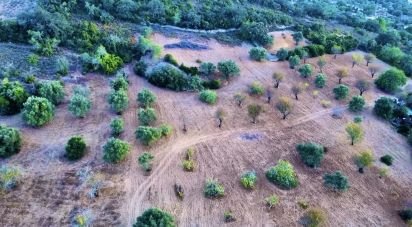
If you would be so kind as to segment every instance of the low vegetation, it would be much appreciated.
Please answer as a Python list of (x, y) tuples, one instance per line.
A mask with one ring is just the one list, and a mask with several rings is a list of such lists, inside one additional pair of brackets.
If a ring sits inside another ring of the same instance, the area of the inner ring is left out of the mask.
[(126, 142), (122, 140), (115, 138), (111, 137), (113, 138), (109, 138), (105, 145), (103, 147), (103, 154), (104, 152), (103, 158), (106, 162), (113, 163), (117, 163), (123, 161), (127, 156), (130, 150), (130, 145)]
[(14, 128), (8, 127), (4, 125), (0, 125), (0, 158), (6, 158), (18, 153), (20, 151), (21, 147), (22, 140), (21, 136), (20, 131)]
[(225, 192), (224, 186), (216, 180), (210, 179), (208, 180), (207, 180), (204, 186), (204, 194), (206, 198), (219, 198), (224, 196)]
[(298, 178), (293, 166), (287, 161), (283, 160), (279, 160), (278, 164), (277, 165), (272, 167), (266, 172), (266, 176), (269, 181), (275, 184), (284, 189), (290, 189), (294, 188), (298, 186)]
[(154, 226), (175, 227), (176, 226), (174, 218), (168, 213), (160, 209), (156, 208), (152, 208), (145, 210), (141, 216), (137, 217), (136, 221), (133, 225), (133, 227), (152, 226)]
[(319, 167), (324, 157), (324, 148), (322, 145), (310, 142), (306, 143), (302, 143), (297, 145), (296, 148), (304, 164), (312, 168)]
[(65, 148), (66, 153), (65, 155), (68, 159), (73, 161), (76, 160), (80, 159), (85, 155), (86, 151), (86, 143), (83, 138), (84, 137), (78, 136), (74, 136), (69, 139)]

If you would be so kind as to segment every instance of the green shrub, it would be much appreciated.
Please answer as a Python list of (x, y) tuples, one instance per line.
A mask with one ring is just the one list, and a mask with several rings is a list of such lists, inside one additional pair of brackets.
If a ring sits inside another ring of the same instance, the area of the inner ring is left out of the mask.
[(348, 137), (349, 137), (351, 141), (351, 145), (355, 145), (353, 144), (360, 141), (363, 139), (364, 133), (362, 128), (360, 124), (354, 123), (348, 123), (345, 129), (346, 133), (347, 131)]
[(325, 74), (321, 74), (321, 73), (317, 75), (315, 79), (315, 84), (317, 88), (322, 88), (326, 85), (327, 79), (327, 78)]
[(124, 90), (127, 91), (128, 89), (129, 84), (127, 80), (126, 79), (127, 76), (123, 73), (121, 73), (117, 74), (115, 78), (111, 81), (111, 85), (112, 89), (116, 91), (120, 90)]
[(137, 97), (137, 101), (140, 105), (141, 106), (145, 108), (152, 107), (154, 103), (155, 103), (157, 98), (155, 94), (149, 90), (145, 88), (138, 93)]
[(147, 76), (146, 75), (146, 71), (148, 67), (146, 63), (142, 60), (141, 60), (137, 62), (136, 63), (133, 68), (133, 72), (134, 71), (136, 75), (143, 77)]
[(310, 143), (297, 144), (296, 148), (304, 164), (312, 168), (317, 167), (319, 167), (324, 157), (324, 148), (322, 145), (314, 143), (308, 142)]
[(249, 50), (249, 55), (251, 59), (257, 61), (261, 61), (265, 59), (266, 59), (267, 52), (265, 48), (259, 47), (253, 47), (253, 48)]
[(110, 124), (111, 130), (111, 134), (114, 136), (119, 136), (124, 130), (124, 122), (122, 118), (117, 117), (117, 118), (112, 119)]
[(212, 63), (208, 62), (205, 62), (201, 63), (201, 64), (199, 68), (199, 72), (204, 76), (208, 76), (213, 75), (216, 71), (217, 67)]
[(387, 154), (387, 155), (382, 156), (380, 159), (380, 161), (388, 166), (391, 166), (393, 163), (394, 158), (390, 155)]
[(238, 76), (239, 76), (240, 70), (236, 63), (234, 61), (230, 60), (225, 60), (227, 61), (222, 61), (218, 63), (217, 67), (220, 73), (222, 73), (226, 80), (228, 80), (233, 77)]
[(160, 126), (159, 129), (161, 132), (162, 136), (166, 137), (171, 135), (172, 131), (173, 131), (173, 127), (169, 125), (165, 124), (164, 124)]
[(355, 164), (358, 166), (360, 174), (361, 173), (363, 173), (363, 169), (367, 167), (371, 166), (374, 160), (374, 157), (372, 151), (368, 150), (361, 152), (355, 157)]
[(82, 136), (74, 136), (69, 139), (65, 148), (66, 153), (66, 157), (70, 160), (76, 160), (81, 159), (84, 155), (86, 151), (86, 144)]
[(339, 100), (346, 99), (349, 93), (349, 88), (345, 85), (339, 84), (341, 85), (339, 85), (333, 89), (333, 92), (335, 96), (335, 99)]
[(312, 208), (307, 212), (306, 217), (308, 221), (308, 223), (307, 223), (309, 227), (319, 227), (324, 225), (327, 219), (326, 215), (324, 211), (318, 208)]
[(5, 158), (18, 153), (20, 151), (21, 147), (21, 136), (19, 130), (5, 126), (6, 125), (0, 125), (0, 158)]
[(45, 98), (32, 96), (27, 99), (27, 100), (24, 104), (23, 110), (22, 117), (26, 124), (27, 124), (34, 127), (38, 127), (42, 126), (50, 121), (54, 118), (54, 114), (55, 108), (51, 102)]
[(243, 173), (240, 179), (240, 181), (242, 185), (245, 189), (254, 189), (257, 180), (257, 176), (255, 172), (253, 171), (248, 171), (244, 173)]
[(23, 86), (18, 82), (10, 82), (6, 77), (4, 80), (3, 78), (0, 88), (0, 114), (5, 115), (11, 115), (20, 112), (21, 108), (23, 107), (23, 103), (27, 100), (28, 96), (28, 94), (25, 90)]
[(91, 102), (90, 97), (79, 94), (74, 94), (71, 98), (68, 106), (68, 110), (75, 116), (77, 117), (84, 118), (90, 110), (91, 108)]
[(104, 55), (99, 59), (100, 65), (101, 66), (104, 73), (108, 74), (112, 74), (114, 73), (123, 66), (123, 60), (119, 57), (113, 54), (108, 54), (108, 53)]
[(211, 105), (216, 103), (217, 99), (217, 93), (211, 90), (204, 90), (199, 93), (199, 99), (203, 102)]
[(134, 222), (133, 227), (155, 227), (159, 226), (166, 227), (175, 227), (176, 225), (174, 219), (171, 215), (164, 211), (160, 209), (156, 208), (151, 208), (147, 210), (146, 209), (142, 215), (137, 218), (135, 224)]
[(251, 95), (258, 96), (262, 96), (264, 94), (265, 90), (263, 87), (263, 85), (259, 82), (256, 81), (252, 83), (249, 87), (249, 92)]
[(111, 137), (113, 138), (109, 138), (109, 139), (103, 147), (103, 149), (104, 153), (103, 158), (106, 162), (113, 163), (117, 163), (125, 159), (128, 154), (130, 150), (130, 146), (127, 142)]
[(137, 113), (140, 124), (145, 126), (152, 125), (157, 119), (156, 113), (154, 109), (153, 108), (149, 108), (143, 109), (144, 108), (139, 108), (138, 113)]
[(174, 57), (174, 56), (170, 54), (166, 54), (164, 57), (164, 61), (171, 64), (175, 66), (179, 66), (178, 62), (177, 61)]
[(363, 119), (361, 116), (355, 116), (354, 118), (354, 122), (360, 124), (358, 123), (362, 123)]
[(183, 160), (182, 165), (184, 170), (190, 172), (194, 171), (195, 167), (195, 162), (192, 160)]
[(349, 187), (349, 185), (348, 178), (339, 171), (335, 171), (337, 172), (329, 173), (325, 174), (323, 178), (325, 186), (332, 189), (336, 191), (342, 191), (340, 192), (346, 191)]
[(294, 188), (298, 186), (298, 182), (297, 175), (292, 165), (287, 161), (283, 160), (279, 160), (278, 164), (277, 165), (272, 167), (266, 172), (266, 176), (268, 180), (284, 189), (290, 189)]
[(138, 158), (138, 162), (141, 167), (147, 172), (151, 171), (152, 167), (152, 161), (154, 158), (154, 157), (151, 153), (147, 152), (143, 152)]
[(164, 63), (159, 63), (159, 64), (155, 66), (149, 71), (147, 75), (148, 79), (149, 82), (154, 85), (159, 87), (166, 88), (176, 91), (181, 91), (188, 90), (188, 76), (183, 72), (181, 70), (170, 64)]
[(55, 105), (57, 105), (61, 103), (64, 99), (65, 94), (64, 89), (62, 82), (58, 81), (46, 81), (39, 83), (37, 86), (37, 92), (39, 96), (47, 99)]
[(412, 220), (412, 209), (410, 208), (406, 209), (404, 209), (399, 211), (398, 213), (402, 220), (406, 221), (408, 222)]
[(223, 197), (225, 192), (224, 187), (224, 186), (217, 181), (215, 180), (210, 179), (206, 181), (204, 188), (204, 193), (205, 197), (210, 198), (216, 198)]
[(350, 102), (349, 103), (349, 110), (353, 112), (361, 112), (366, 104), (364, 98), (361, 96), (354, 96)]
[(28, 31), (28, 32), (31, 38), (30, 37), (29, 43), (33, 45), (35, 51), (41, 55), (48, 56), (50, 56), (54, 54), (60, 41), (54, 38), (50, 38), (46, 37), (46, 39), (41, 31), (30, 31), (32, 30)]
[(142, 144), (147, 145), (145, 146), (150, 145), (154, 143), (163, 137), (168, 136), (172, 133), (172, 127), (167, 125), (162, 125), (158, 128), (146, 126), (139, 126), (135, 132), (136, 139), (140, 140)]
[(128, 100), (129, 102), (128, 96), (126, 91), (121, 89), (121, 90), (116, 91), (114, 90), (113, 89), (109, 95), (108, 101), (111, 107), (116, 113), (120, 114), (128, 108)]
[(379, 76), (377, 80), (375, 80), (375, 83), (378, 88), (386, 92), (392, 93), (396, 91), (400, 87), (406, 84), (407, 80), (407, 78), (404, 73), (404, 72), (400, 70), (395, 68), (391, 68)]
[(216, 90), (222, 87), (222, 83), (220, 79), (212, 79), (214, 80), (209, 80), (203, 81), (202, 85), (203, 85), (204, 88), (209, 89)]
[(0, 183), (1, 189), (5, 191), (9, 191), (15, 188), (21, 181), (22, 174), (20, 170), (18, 168), (5, 165), (4, 165), (0, 167)]
[(276, 206), (279, 202), (279, 197), (275, 195), (271, 195), (271, 196), (265, 198), (265, 202), (267, 207), (270, 209), (271, 209)]
[(374, 109), (374, 113), (378, 116), (386, 120), (390, 120), (393, 116), (394, 110), (394, 103), (390, 98), (386, 97), (380, 97), (379, 99), (375, 101)]
[(277, 51), (276, 55), (280, 61), (284, 61), (288, 58), (289, 54), (289, 51), (287, 49), (283, 48), (281, 48), (281, 49)]
[(270, 35), (268, 35), (269, 30), (268, 29), (263, 22), (245, 22), (247, 23), (243, 23), (239, 30), (238, 34), (242, 39), (247, 40), (251, 42), (255, 42), (263, 46), (268, 46), (273, 43), (273, 37)]
[(294, 68), (300, 64), (300, 60), (302, 60), (298, 57), (300, 56), (295, 55), (293, 57), (292, 55), (289, 59), (289, 65), (291, 69), (296, 69)]
[(57, 74), (61, 75), (62, 76), (66, 76), (68, 74), (69, 70), (69, 62), (66, 57), (59, 57), (56, 62), (56, 68)]
[(299, 72), (301, 76), (301, 77), (306, 78), (310, 77), (311, 76), (313, 72), (313, 68), (312, 65), (308, 64), (304, 64), (303, 66), (299, 68)]

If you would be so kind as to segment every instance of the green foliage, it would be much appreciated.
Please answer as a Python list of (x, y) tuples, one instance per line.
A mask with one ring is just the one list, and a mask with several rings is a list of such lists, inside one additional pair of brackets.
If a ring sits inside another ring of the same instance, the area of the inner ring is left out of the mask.
[(160, 209), (156, 208), (151, 208), (147, 210), (142, 214), (142, 215), (137, 218), (135, 224), (134, 222), (133, 227), (161, 227), (159, 226), (166, 227), (175, 227), (176, 225), (173, 217), (168, 213)]
[(54, 114), (55, 108), (53, 104), (48, 100), (46, 98), (40, 97), (30, 96), (27, 100), (23, 105), (23, 108), (22, 117), (25, 123), (29, 125), (34, 127), (38, 127), (42, 126), (50, 121), (54, 118)]
[(252, 122), (255, 123), (257, 118), (263, 110), (263, 107), (261, 105), (257, 104), (251, 104), (249, 105), (248, 106), (248, 115), (252, 118)]
[(145, 108), (152, 107), (154, 103), (155, 103), (157, 98), (155, 94), (149, 90), (145, 88), (138, 93), (137, 97), (137, 101), (140, 105), (141, 106)]
[(37, 54), (31, 54), (27, 57), (27, 61), (30, 65), (34, 66), (37, 66), (39, 64), (40, 58)]
[(349, 103), (349, 110), (353, 112), (360, 112), (364, 109), (365, 103), (366, 105), (364, 98), (361, 96), (354, 96), (350, 102)]
[(27, 100), (28, 96), (28, 94), (25, 90), (23, 86), (18, 82), (11, 82), (6, 78), (2, 80), (0, 87), (0, 114), (5, 115), (11, 115), (20, 112), (21, 108), (23, 107), (23, 103)]
[(176, 91), (190, 90), (189, 83), (189, 79), (187, 75), (179, 69), (174, 66), (170, 64), (164, 63), (160, 63), (154, 67), (147, 75), (149, 82), (159, 87), (166, 88)]
[(219, 72), (223, 74), (226, 80), (228, 80), (233, 77), (238, 76), (239, 76), (240, 70), (236, 63), (234, 61), (230, 60), (225, 60), (227, 61), (222, 61), (218, 63), (217, 67), (219, 71)]
[(342, 192), (347, 190), (350, 186), (349, 187), (348, 177), (344, 175), (339, 171), (335, 171), (337, 172), (330, 173), (326, 173), (323, 178), (324, 182), (324, 185), (329, 188), (333, 189), (333, 190)]
[(264, 90), (263, 86), (260, 82), (256, 81), (254, 81), (249, 87), (249, 91), (250, 95), (259, 96), (257, 97), (264, 95), (265, 89)]
[(137, 112), (138, 119), (141, 125), (145, 126), (152, 125), (157, 119), (156, 113), (154, 109), (153, 108), (149, 108), (143, 109), (144, 108), (139, 108), (138, 113)]
[(184, 170), (190, 172), (194, 171), (195, 165), (195, 164), (194, 160), (183, 160), (182, 165)]
[(172, 131), (171, 127), (167, 125), (163, 125), (159, 127), (159, 128), (147, 126), (140, 126), (136, 129), (135, 133), (136, 139), (140, 140), (142, 144), (147, 146), (152, 144), (159, 140), (163, 137), (170, 135)]
[(210, 198), (216, 198), (223, 197), (225, 192), (224, 186), (217, 181), (212, 179), (210, 179), (206, 181), (204, 188), (204, 193), (205, 197)]
[(99, 60), (99, 62), (101, 66), (104, 73), (108, 74), (112, 74), (116, 72), (117, 70), (121, 68), (123, 64), (123, 60), (119, 57), (113, 54), (104, 54)]
[(103, 147), (103, 151), (104, 153), (103, 158), (106, 162), (113, 163), (117, 163), (124, 160), (128, 154), (130, 150), (130, 145), (126, 142), (116, 138), (111, 137), (106, 143)]
[(395, 66), (399, 66), (405, 54), (402, 51), (399, 47), (386, 45), (387, 46), (382, 47), (378, 55), (380, 59), (390, 64)]
[(276, 55), (280, 61), (285, 61), (289, 56), (289, 51), (287, 49), (283, 48), (281, 48), (281, 49), (277, 51)]
[(412, 209), (410, 208), (406, 209), (404, 209), (399, 211), (398, 213), (402, 220), (406, 221), (408, 222), (412, 220)]
[(388, 154), (385, 155), (380, 158), (380, 161), (388, 166), (391, 166), (393, 163), (394, 158), (390, 155)]
[(213, 75), (216, 71), (217, 68), (213, 63), (209, 62), (204, 62), (200, 64), (199, 71), (202, 75), (207, 76)]
[(322, 88), (326, 85), (327, 79), (326, 75), (321, 73), (317, 75), (315, 79), (315, 84), (317, 88)]
[(54, 38), (52, 38), (44, 37), (43, 33), (39, 31), (28, 31), (29, 34), (31, 38), (30, 37), (29, 43), (33, 45), (35, 51), (41, 55), (48, 56), (50, 56), (54, 54), (60, 41)]
[(129, 102), (128, 96), (126, 91), (122, 89), (121, 89), (117, 91), (114, 90), (113, 89), (109, 95), (108, 101), (111, 107), (116, 113), (120, 114), (128, 108), (128, 100)]
[(294, 55), (290, 57), (289, 58), (289, 64), (291, 69), (293, 69), (300, 64), (300, 60), (299, 56), (295, 55)]
[(393, 116), (394, 110), (394, 103), (391, 98), (386, 97), (382, 97), (375, 101), (374, 112), (376, 115), (386, 120), (390, 120)]
[(212, 105), (216, 103), (217, 101), (217, 93), (215, 91), (209, 90), (204, 90), (199, 93), (199, 100), (210, 105)]
[(303, 78), (307, 78), (311, 76), (313, 72), (313, 68), (312, 65), (308, 64), (304, 64), (303, 66), (299, 68), (299, 72), (300, 74)]
[(70, 160), (76, 160), (81, 159), (84, 155), (86, 151), (86, 144), (82, 136), (74, 136), (69, 139), (65, 148), (66, 153), (66, 157)]
[(117, 91), (119, 90), (123, 90), (127, 91), (129, 85), (127, 79), (126, 81), (127, 76), (124, 74), (120, 73), (118, 74), (117, 74), (115, 78), (111, 81), (111, 86), (113, 90)]
[(349, 93), (349, 88), (345, 85), (339, 84), (341, 85), (336, 86), (333, 90), (334, 96), (335, 94), (335, 99), (339, 100), (346, 99)]
[(345, 129), (348, 135), (351, 140), (351, 145), (355, 145), (353, 144), (360, 141), (363, 139), (363, 130), (360, 124), (354, 123), (348, 123)]
[(368, 81), (364, 80), (361, 79), (361, 80), (356, 81), (355, 86), (360, 92), (360, 96), (361, 95), (366, 91), (369, 90), (370, 86), (370, 83)]
[(296, 43), (297, 46), (301, 40), (302, 41), (304, 37), (303, 36), (302, 32), (296, 32), (292, 34), (292, 36)]
[(101, 40), (103, 34), (102, 33), (99, 28), (95, 23), (88, 21), (82, 21), (82, 23), (80, 23), (76, 26), (73, 37), (75, 37), (73, 41), (73, 46), (74, 44), (75, 48), (82, 52), (90, 52), (94, 50), (94, 49)]
[(88, 96), (78, 95), (80, 94), (74, 94), (71, 98), (68, 107), (69, 111), (75, 116), (77, 117), (84, 118), (90, 110), (91, 108), (91, 102)]
[(401, 86), (405, 85), (407, 81), (407, 77), (405, 76), (404, 72), (400, 70), (395, 68), (391, 68), (379, 76), (379, 77), (375, 82), (376, 86), (380, 89), (386, 92), (392, 93), (396, 91)]
[(179, 66), (178, 62), (177, 61), (174, 57), (174, 56), (170, 54), (166, 54), (164, 57), (164, 61), (171, 64), (175, 66)]
[(355, 116), (353, 121), (355, 121), (353, 122), (359, 124), (362, 123), (363, 119), (361, 116), (360, 116)]
[(319, 167), (324, 157), (324, 148), (322, 145), (314, 143), (308, 142), (309, 143), (297, 144), (296, 148), (304, 164), (312, 168)]
[(366, 167), (367, 167), (371, 166), (374, 160), (374, 157), (372, 151), (368, 150), (361, 152), (355, 157), (355, 162), (358, 167), (362, 169)]
[(64, 76), (66, 76), (68, 74), (69, 70), (69, 62), (66, 57), (59, 57), (56, 62), (56, 68), (57, 74)]
[(267, 207), (270, 209), (271, 209), (276, 206), (279, 202), (279, 197), (275, 195), (271, 195), (271, 196), (265, 198), (265, 202)]
[(147, 172), (151, 171), (152, 167), (152, 161), (154, 158), (154, 157), (151, 153), (147, 152), (143, 152), (138, 158), (138, 162), (141, 167)]
[(162, 48), (149, 39), (142, 36), (140, 36), (138, 40), (138, 49), (139, 51), (141, 56), (143, 56), (147, 54), (149, 54), (156, 58), (159, 57), (162, 51)]
[(323, 226), (327, 219), (326, 215), (324, 211), (318, 208), (312, 208), (307, 212), (306, 217), (308, 221), (308, 224), (306, 224), (310, 227), (318, 227)]
[(110, 125), (111, 130), (111, 134), (114, 136), (119, 136), (124, 130), (124, 120), (122, 118), (118, 117), (117, 117), (113, 119), (112, 118)]
[(20, 170), (20, 169), (10, 166), (4, 165), (0, 167), (0, 186), (3, 191), (9, 191), (13, 189), (21, 182), (22, 174)]
[(248, 171), (244, 173), (243, 173), (240, 179), (240, 182), (245, 189), (254, 189), (257, 181), (257, 176), (255, 172), (253, 171)]
[(273, 43), (273, 37), (270, 35), (268, 35), (269, 30), (268, 29), (264, 24), (264, 23), (259, 22), (261, 23), (251, 22), (253, 23), (245, 23), (241, 26), (239, 31), (239, 35), (242, 39), (247, 40), (251, 42), (255, 42), (263, 46), (268, 46)]
[(256, 61), (261, 61), (265, 59), (266, 59), (267, 52), (265, 48), (259, 47), (253, 47), (253, 48), (249, 50), (249, 54), (250, 58)]
[(212, 79), (214, 80), (209, 80), (203, 81), (202, 86), (206, 89), (216, 90), (222, 87), (222, 81), (219, 79)]
[(64, 99), (65, 94), (64, 89), (62, 82), (58, 81), (46, 81), (39, 83), (37, 86), (37, 92), (39, 96), (47, 99), (55, 105), (57, 105), (61, 103)]
[(137, 61), (133, 68), (133, 72), (134, 71), (136, 75), (144, 77), (146, 76), (146, 71), (148, 67), (146, 63), (142, 60), (138, 60), (140, 61)]
[(283, 160), (279, 160), (278, 164), (277, 165), (272, 167), (266, 172), (266, 176), (268, 180), (282, 188), (286, 189), (290, 189), (294, 188), (298, 186), (298, 182), (297, 175), (292, 165), (287, 161)]
[(21, 138), (20, 131), (17, 129), (8, 127), (4, 125), (0, 125), (0, 158), (6, 158), (18, 153), (20, 151), (21, 145)]

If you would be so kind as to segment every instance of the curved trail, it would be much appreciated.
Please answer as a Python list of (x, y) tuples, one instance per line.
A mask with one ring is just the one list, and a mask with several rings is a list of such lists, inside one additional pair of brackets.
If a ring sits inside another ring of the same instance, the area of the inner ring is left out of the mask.
[[(234, 134), (254, 130), (266, 130), (273, 129), (274, 125), (270, 123), (269, 125), (256, 127), (248, 127), (240, 128), (202, 135), (195, 135), (188, 137), (183, 137), (177, 138), (173, 141), (170, 142), (159, 148), (161, 154), (166, 153), (149, 176), (142, 182), (141, 182), (137, 188), (128, 199), (129, 201), (127, 208), (127, 226), (131, 226), (137, 215), (143, 200), (149, 189), (168, 168), (173, 160), (179, 153), (179, 152), (188, 147), (204, 142), (220, 138), (229, 137)], [(295, 126), (307, 122), (311, 121), (337, 110), (343, 110), (347, 109), (347, 106), (342, 106), (332, 109), (328, 109), (306, 115), (282, 126), (281, 129)], [(135, 173), (131, 172), (129, 177), (133, 179)]]

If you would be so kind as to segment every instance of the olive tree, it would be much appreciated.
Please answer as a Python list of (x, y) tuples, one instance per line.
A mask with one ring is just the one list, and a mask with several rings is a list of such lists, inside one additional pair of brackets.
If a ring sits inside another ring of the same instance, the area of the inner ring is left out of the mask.
[(144, 109), (140, 107), (137, 113), (138, 119), (141, 125), (148, 126), (148, 125), (152, 125), (157, 119), (156, 113), (154, 109), (152, 108), (148, 108)]
[(66, 153), (65, 156), (70, 160), (76, 160), (81, 159), (84, 155), (86, 151), (86, 144), (82, 136), (74, 136), (70, 138), (65, 148)]
[(349, 103), (349, 110), (353, 112), (361, 112), (366, 104), (364, 98), (361, 96), (354, 96), (350, 102)]
[(118, 137), (124, 130), (124, 120), (122, 118), (118, 117), (112, 119), (110, 124), (111, 132), (112, 136)]
[(27, 99), (29, 96), (25, 89), (21, 84), (20, 82), (16, 81), (10, 82), (8, 78), (4, 78), (6, 79), (3, 79), (0, 85), (0, 114), (5, 115), (10, 115), (15, 114), (19, 112), (23, 106), (23, 104)]
[(337, 76), (339, 80), (339, 84), (341, 84), (342, 79), (343, 79), (349, 76), (349, 72), (347, 68), (341, 68), (336, 72), (336, 76)]
[(363, 130), (360, 124), (354, 123), (348, 123), (345, 129), (351, 141), (351, 145), (355, 145), (353, 144), (360, 141), (363, 139)]
[(300, 56), (295, 55), (290, 57), (289, 58), (289, 65), (291, 69), (296, 69), (294, 68), (300, 64), (300, 60), (302, 60), (298, 57)]
[(293, 108), (293, 105), (290, 99), (286, 97), (280, 97), (277, 103), (276, 102), (276, 107), (281, 114), (283, 115), (283, 119), (287, 119), (286, 118), (291, 112)]
[(371, 72), (371, 77), (374, 78), (375, 74), (379, 71), (379, 67), (375, 66), (370, 66), (369, 69), (370, 74)]
[(77, 117), (84, 118), (90, 110), (91, 108), (91, 102), (90, 97), (79, 94), (74, 94), (71, 98), (68, 106), (68, 110), (75, 116)]
[(342, 52), (342, 48), (340, 46), (336, 45), (334, 45), (333, 47), (332, 45), (331, 52), (334, 56), (334, 59), (336, 59), (338, 54), (341, 54)]
[(155, 102), (156, 102), (157, 98), (155, 94), (149, 90), (145, 88), (146, 89), (141, 90), (137, 95), (137, 101), (140, 105), (141, 106), (145, 108), (152, 107)]
[(216, 118), (217, 118), (219, 122), (218, 127), (221, 128), (222, 126), (223, 120), (226, 114), (224, 110), (221, 108), (219, 108), (216, 112)]
[(349, 88), (345, 85), (339, 84), (341, 85), (336, 86), (333, 90), (334, 96), (335, 94), (335, 99), (339, 100), (346, 99), (349, 93)]
[(369, 54), (364, 55), (364, 58), (366, 62), (366, 66), (370, 66), (368, 65), (373, 62), (376, 58), (377, 57), (373, 54), (369, 53)]
[(310, 142), (306, 143), (297, 144), (296, 149), (305, 165), (312, 168), (319, 167), (324, 157), (324, 148), (322, 145)]
[(325, 56), (321, 56), (321, 58), (320, 56), (317, 62), (317, 64), (320, 70), (320, 74), (321, 73), (323, 72), (323, 68), (327, 63)]
[(122, 89), (121, 89), (117, 91), (113, 89), (109, 95), (108, 101), (112, 109), (118, 114), (120, 114), (128, 108), (128, 103), (129, 101), (128, 96), (126, 91)]
[(363, 58), (362, 55), (358, 54), (354, 53), (356, 54), (352, 54), (352, 69), (355, 65), (359, 65), (362, 61)]
[(349, 184), (348, 177), (344, 175), (341, 171), (335, 171), (337, 172), (327, 173), (323, 176), (324, 184), (327, 187), (333, 190), (338, 192), (342, 192), (347, 191), (350, 186)]
[(22, 139), (21, 138), (20, 131), (17, 129), (5, 126), (6, 125), (0, 125), (0, 158), (5, 158), (10, 156), (19, 152), (21, 148), (21, 143)]
[(239, 107), (241, 107), (242, 104), (246, 98), (246, 95), (243, 94), (239, 92), (238, 94), (237, 92), (234, 96), (234, 99)]
[(279, 160), (279, 161), (277, 165), (272, 167), (268, 170), (266, 172), (266, 176), (269, 181), (277, 185), (282, 188), (287, 189), (291, 189), (297, 187), (299, 183), (298, 180), (297, 175), (295, 171), (293, 166), (287, 161), (283, 160)]
[(252, 121), (255, 125), (256, 121), (257, 118), (263, 110), (262, 106), (258, 104), (250, 104), (252, 105), (248, 105), (248, 114), (252, 119)]
[(267, 52), (265, 48), (259, 47), (253, 47), (253, 48), (249, 50), (249, 54), (250, 58), (256, 61), (262, 61), (266, 58)]
[(300, 41), (302, 41), (304, 37), (303, 36), (302, 32), (296, 32), (292, 34), (292, 36), (295, 42), (296, 42), (295, 45), (298, 45)]
[(284, 74), (279, 72), (274, 72), (276, 73), (273, 73), (272, 77), (274, 81), (274, 87), (277, 88), (278, 88), (280, 83), (284, 78)]
[(150, 227), (160, 226), (165, 227), (175, 227), (176, 225), (174, 218), (168, 213), (160, 209), (156, 208), (151, 208), (149, 209), (144, 211), (142, 215), (137, 218), (135, 224), (134, 222), (133, 227), (141, 227), (145, 226)]
[(366, 80), (360, 79), (361, 80), (357, 80), (355, 84), (355, 87), (359, 90), (360, 94), (358, 95), (362, 96), (364, 92), (365, 92), (370, 89), (371, 84)]
[(225, 79), (229, 81), (230, 78), (234, 77), (239, 75), (240, 71), (239, 67), (237, 65), (234, 61), (230, 60), (226, 60), (226, 61), (219, 62), (217, 67), (219, 71), (220, 72), (222, 73), (225, 78)]
[(293, 94), (294, 95), (296, 100), (298, 100), (298, 95), (302, 93), (306, 88), (305, 84), (301, 83), (297, 84), (299, 85), (293, 85), (291, 88), (291, 90)]
[(321, 73), (317, 75), (315, 79), (315, 84), (317, 88), (322, 88), (326, 85), (327, 79), (326, 75)]
[(307, 78), (311, 76), (313, 72), (313, 68), (312, 65), (308, 64), (304, 64), (303, 66), (299, 68), (299, 72), (300, 74), (303, 78)]
[(44, 125), (50, 121), (54, 118), (54, 114), (55, 108), (53, 104), (47, 99), (42, 97), (38, 97), (32, 96), (27, 99), (27, 100), (23, 105), (23, 110), (22, 117), (25, 123), (31, 126), (35, 127), (39, 127)]
[(152, 161), (154, 158), (154, 157), (151, 153), (147, 152), (143, 152), (138, 158), (138, 162), (143, 169), (147, 172), (150, 172), (152, 169)]
[(394, 110), (394, 103), (391, 98), (386, 97), (382, 97), (375, 101), (374, 109), (374, 113), (378, 116), (386, 120), (390, 120), (393, 116)]
[(373, 154), (371, 150), (365, 150), (367, 151), (360, 152), (355, 158), (355, 164), (358, 166), (360, 174), (361, 173), (363, 173), (364, 169), (365, 168), (371, 166), (374, 160), (374, 158)]
[(396, 91), (397, 89), (406, 84), (407, 80), (407, 78), (402, 70), (397, 69), (395, 68), (391, 68), (379, 76), (379, 77), (375, 82), (376, 86), (380, 89), (386, 92), (392, 93)]
[(42, 97), (43, 97), (47, 99), (55, 105), (57, 105), (61, 103), (64, 99), (65, 94), (64, 89), (62, 82), (58, 81), (46, 81), (39, 83), (37, 86), (37, 92), (41, 98)]
[(103, 158), (106, 162), (113, 163), (117, 163), (123, 161), (127, 156), (130, 150), (130, 145), (126, 142), (122, 140), (115, 138), (111, 137), (113, 138), (109, 138), (109, 139), (103, 147), (103, 151), (104, 153)]

